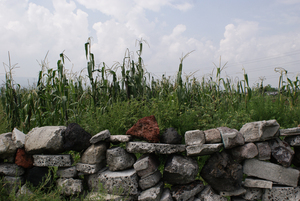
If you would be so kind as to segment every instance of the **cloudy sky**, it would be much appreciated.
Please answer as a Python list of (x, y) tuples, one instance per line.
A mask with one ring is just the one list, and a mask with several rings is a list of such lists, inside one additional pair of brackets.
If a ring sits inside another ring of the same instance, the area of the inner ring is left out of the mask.
[[(213, 61), (217, 66), (221, 55), (222, 65), (228, 62), (222, 72), (222, 77), (228, 77), (234, 80), (242, 77), (244, 68), (248, 75), (252, 84), (263, 79), (265, 84), (271, 84), (276, 87), (278, 82), (279, 73), (274, 72), (274, 68), (281, 67), (287, 70), (289, 78), (294, 79), (300, 71), (300, 0), (214, 0), (71, 0), (0, 0), (0, 61), (8, 65), (8, 51), (10, 52), (12, 64), (18, 63), (19, 68), (14, 70), (15, 80), (20, 82), (30, 78), (36, 78), (40, 69), (39, 63), (43, 60), (49, 50), (48, 61), (50, 67), (55, 68), (60, 53), (64, 52), (72, 62), (66, 61), (66, 68), (73, 72), (79, 72), (86, 68), (86, 63), (84, 45), (89, 37), (92, 37), (92, 51), (95, 55), (96, 65), (105, 62), (108, 67), (112, 67), (116, 62), (122, 62), (127, 47), (133, 54), (139, 47), (135, 45), (137, 39), (144, 39), (149, 45), (144, 44), (143, 55), (146, 70), (157, 79), (163, 74), (172, 77), (176, 74), (181, 57), (189, 52), (194, 51), (183, 62), (184, 75), (193, 75), (199, 78), (210, 75), (214, 68)], [(4, 75), (5, 71), (4, 67), (0, 67), (0, 77)]]

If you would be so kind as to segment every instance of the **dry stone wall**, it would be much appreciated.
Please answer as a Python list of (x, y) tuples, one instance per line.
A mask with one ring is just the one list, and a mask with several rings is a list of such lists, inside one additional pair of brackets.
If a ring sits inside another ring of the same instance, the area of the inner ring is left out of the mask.
[[(193, 130), (185, 132), (184, 141), (174, 128), (167, 129), (163, 134), (159, 135), (159, 128), (154, 116), (150, 116), (140, 120), (124, 135), (111, 135), (108, 129), (92, 136), (77, 124), (72, 123), (68, 127), (60, 126), (49, 126), (32, 129), (29, 133), (25, 134), (15, 129), (10, 133), (0, 134), (0, 175), (7, 191), (14, 192), (19, 196), (32, 193), (27, 187), (25, 182), (37, 187), (49, 174), (49, 167), (58, 167), (56, 184), (60, 189), (62, 195), (67, 197), (84, 193), (85, 200), (106, 200), (173, 201), (193, 201), (227, 200), (230, 196), (231, 200), (300, 200), (299, 174), (300, 164), (300, 127), (285, 129), (281, 129), (276, 120), (272, 120), (246, 123), (240, 130), (224, 127), (215, 128), (203, 131), (199, 130)], [(62, 153), (71, 150), (81, 152), (80, 161), (75, 164), (71, 155)], [(199, 163), (199, 158), (210, 155), (204, 165)], [(84, 183), (89, 189), (84, 189)], [(50, 184), (46, 183), (45, 187)]]

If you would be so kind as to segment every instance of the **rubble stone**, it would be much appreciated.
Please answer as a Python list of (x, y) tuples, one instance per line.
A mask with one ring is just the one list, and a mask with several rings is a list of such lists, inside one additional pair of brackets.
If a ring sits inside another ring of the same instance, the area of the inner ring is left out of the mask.
[[(26, 181), (27, 181), (33, 185), (33, 187), (37, 187), (41, 184), (43, 184), (45, 188), (50, 187), (50, 185), (53, 179), (53, 175), (50, 171), (50, 175), (49, 172), (49, 168), (47, 167), (34, 167), (32, 168), (27, 170), (26, 173)], [(47, 182), (48, 183), (45, 183), (46, 179), (47, 179)], [(47, 177), (48, 177), (49, 177), (48, 180)]]
[(271, 189), (265, 189), (262, 196), (262, 200), (267, 201), (284, 201), (282, 200), (289, 201), (294, 201), (299, 200), (299, 187), (296, 188), (290, 187), (273, 186), (273, 188)]
[(246, 189), (245, 189), (241, 187), (242, 188), (236, 189), (238, 190), (228, 192), (222, 191), (221, 190), (220, 195), (224, 197), (229, 196), (238, 196), (242, 195), (246, 193)]
[(204, 189), (200, 193), (195, 196), (198, 198), (200, 198), (201, 201), (227, 201), (227, 198), (221, 196), (214, 191), (210, 185), (206, 185)]
[(76, 166), (76, 170), (79, 172), (81, 172), (85, 174), (93, 174), (97, 172), (101, 169), (106, 166), (106, 163), (90, 164), (77, 163)]
[(90, 192), (85, 198), (84, 200), (87, 201), (97, 201), (95, 200), (104, 201), (133, 201), (137, 200), (136, 197), (137, 196), (123, 196), (110, 194), (106, 194), (97, 192)]
[(95, 164), (103, 162), (106, 158), (106, 154), (107, 146), (105, 142), (99, 142), (101, 143), (93, 144), (87, 148), (81, 156), (81, 163), (90, 164)]
[(295, 146), (300, 146), (300, 136), (298, 135), (296, 136), (291, 136), (285, 137), (284, 141), (288, 143), (289, 145), (294, 147)]
[(246, 200), (261, 200), (262, 198), (263, 189), (259, 188), (246, 188), (246, 192), (242, 197)]
[(217, 144), (209, 144), (195, 145), (187, 146), (186, 148), (187, 156), (197, 156), (208, 155), (212, 154), (216, 152), (219, 152), (223, 147), (223, 143), (219, 143)]
[(170, 189), (168, 188), (164, 188), (163, 191), (163, 193), (162, 193), (160, 201), (173, 201), (173, 199), (171, 195)]
[(84, 130), (81, 126), (76, 123), (70, 123), (67, 127), (65, 132), (63, 136), (63, 140), (64, 142), (63, 146), (65, 150), (70, 151), (68, 150), (72, 150), (80, 152), (86, 149), (91, 145), (90, 140), (92, 136), (91, 135), (91, 134)]
[(49, 166), (64, 167), (68, 167), (72, 166), (73, 160), (72, 156), (69, 154), (65, 154), (63, 155), (33, 155), (34, 162), (33, 164), (34, 166), (43, 167)]
[(150, 188), (154, 186), (159, 182), (162, 177), (162, 176), (159, 170), (156, 170), (155, 172), (149, 175), (142, 177), (139, 181), (139, 187), (143, 190)]
[(169, 144), (155, 143), (137, 142), (128, 142), (126, 145), (126, 150), (130, 153), (147, 153), (166, 154), (171, 154), (175, 153), (184, 152), (185, 150), (185, 146), (184, 144), (180, 145)]
[(174, 200), (175, 199), (177, 201), (186, 201), (193, 197), (197, 194), (201, 192), (204, 188), (203, 182), (198, 180), (188, 184), (184, 185), (180, 185), (172, 186), (171, 190), (171, 194)]
[(261, 160), (270, 160), (271, 158), (271, 149), (268, 143), (269, 142), (257, 142), (256, 144), (258, 151), (258, 159)]
[(128, 142), (132, 139), (132, 136), (130, 135), (111, 135), (110, 138), (110, 142), (114, 144), (116, 144)]
[(124, 149), (120, 147), (116, 147), (108, 149), (106, 153), (107, 163), (110, 171), (118, 171), (130, 168), (132, 167), (136, 160), (136, 158), (134, 154), (129, 153)]
[(147, 175), (151, 174), (157, 169), (159, 165), (159, 161), (157, 157), (153, 154), (144, 154), (139, 158), (133, 166), (134, 168), (137, 172), (138, 176), (143, 177), (147, 176)]
[(95, 135), (90, 139), (90, 143), (93, 144), (97, 143), (101, 141), (103, 141), (110, 138), (111, 134), (110, 134), (109, 130), (106, 130), (102, 131), (99, 133)]
[(15, 144), (17, 148), (23, 148), (25, 143), (25, 137), (26, 135), (22, 132), (20, 131), (16, 128), (14, 128), (12, 132), (12, 139)]
[(152, 116), (148, 116), (141, 119), (129, 129), (126, 133), (126, 135), (131, 135), (145, 140), (149, 142), (158, 143), (159, 141), (159, 129), (158, 124), (156, 120), (154, 115), (150, 115)]
[(0, 164), (0, 175), (11, 176), (15, 176), (17, 177), (23, 175), (25, 172), (24, 168), (18, 166), (18, 165), (10, 163), (4, 163)]
[(225, 149), (230, 149), (234, 147), (235, 147), (246, 144), (243, 136), (240, 132), (235, 129), (233, 129), (226, 127), (218, 127), (217, 129), (220, 131), (222, 139), (223, 144)]
[(63, 147), (63, 134), (65, 131), (66, 127), (62, 126), (47, 126), (43, 127), (38, 127), (33, 129), (26, 135), (25, 140), (25, 151), (29, 154), (58, 154), (62, 152), (63, 152), (64, 148)]
[(24, 168), (32, 168), (33, 166), (33, 160), (32, 156), (26, 153), (24, 148), (20, 149), (17, 149), (16, 155), (15, 158), (15, 164)]
[(205, 135), (203, 131), (199, 130), (193, 130), (185, 132), (185, 143), (187, 146), (192, 145), (201, 145), (205, 143)]
[(29, 196), (34, 194), (31, 192), (33, 191), (29, 191), (31, 190), (27, 188), (26, 184), (24, 184), (18, 191), (16, 194), (16, 197), (19, 198), (25, 195)]
[(295, 169), (290, 168), (286, 168), (279, 165), (255, 159), (248, 159), (244, 161), (243, 169), (243, 173), (249, 175), (247, 176), (252, 176), (271, 181), (284, 185), (296, 187), (298, 183), (299, 173), (299, 171)]
[(23, 185), (25, 182), (24, 178), (22, 177), (6, 176), (5, 175), (2, 179), (2, 184), (3, 182), (2, 186), (6, 191), (9, 195), (12, 192), (16, 193), (19, 189), (19, 187)]
[(258, 155), (258, 151), (257, 146), (253, 143), (247, 143), (247, 144), (231, 149), (231, 153), (234, 159), (240, 162), (244, 160), (245, 159), (253, 158), (257, 156)]
[(273, 184), (273, 182), (265, 180), (257, 179), (246, 178), (243, 185), (246, 187), (253, 188), (264, 188), (271, 189)]
[(293, 163), (296, 167), (300, 167), (300, 147), (294, 147), (294, 152), (295, 152), (294, 156), (292, 160), (292, 165)]
[(11, 163), (13, 161), (17, 148), (15, 144), (12, 140), (12, 134), (10, 131), (9, 133), (5, 133), (0, 135), (0, 158), (3, 159), (9, 159)]
[(57, 180), (57, 186), (61, 188), (61, 194), (68, 196), (74, 195), (82, 192), (83, 191), (83, 187), (82, 180), (78, 179), (68, 178), (61, 178)]
[(76, 178), (78, 174), (77, 169), (76, 171), (76, 166), (71, 166), (73, 167), (59, 167), (56, 173), (58, 177), (65, 178)]
[(278, 138), (277, 138), (269, 141), (269, 145), (271, 149), (272, 155), (273, 158), (279, 163), (285, 167), (289, 167), (291, 165), (294, 153), (294, 149), (293, 151), (290, 146), (286, 142), (282, 141)]
[(141, 192), (141, 193), (138, 197), (138, 201), (160, 201), (163, 190), (163, 182), (160, 182), (160, 183), (153, 187)]
[(98, 190), (103, 190), (103, 185), (100, 181), (99, 179), (99, 175), (103, 172), (109, 170), (107, 169), (109, 168), (105, 167), (103, 168), (97, 172), (93, 174), (84, 175), (84, 180), (88, 187), (89, 191), (98, 192), (100, 191)]
[(173, 127), (166, 129), (164, 133), (160, 136), (160, 141), (161, 143), (172, 144), (181, 144), (182, 138), (182, 136), (178, 134), (178, 133), (175, 128), (171, 128)]
[(170, 184), (187, 184), (195, 180), (199, 170), (199, 167), (197, 161), (189, 157), (187, 157), (179, 155), (170, 155), (168, 157), (164, 167), (164, 174), (163, 172), (164, 181)]
[(204, 131), (205, 137), (205, 143), (208, 144), (220, 143), (222, 142), (222, 138), (219, 130), (217, 129), (208, 129), (210, 130), (206, 130)]
[(280, 125), (278, 124), (276, 120), (269, 120), (267, 121), (262, 121), (252, 122), (244, 124), (240, 131), (244, 137), (246, 142), (264, 141), (270, 139), (271, 139), (279, 135), (279, 129)]
[(281, 129), (280, 130), (280, 136), (287, 136), (300, 135), (300, 127), (293, 127), (295, 128)]

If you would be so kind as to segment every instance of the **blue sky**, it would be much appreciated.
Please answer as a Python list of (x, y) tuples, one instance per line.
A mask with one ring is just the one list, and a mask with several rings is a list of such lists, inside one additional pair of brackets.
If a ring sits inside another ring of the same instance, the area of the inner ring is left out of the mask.
[[(37, 77), (40, 67), (38, 63), (43, 59), (49, 49), (48, 60), (49, 66), (55, 68), (60, 53), (64, 51), (71, 61), (65, 64), (69, 72), (77, 72), (86, 75), (84, 71), (86, 64), (84, 49), (84, 43), (92, 36), (92, 48), (97, 64), (104, 62), (111, 68), (117, 62), (122, 62), (127, 47), (133, 53), (139, 48), (135, 45), (136, 39), (143, 39), (147, 41), (150, 47), (145, 44), (143, 55), (146, 70), (153, 76), (158, 79), (163, 73), (173, 79), (178, 69), (180, 58), (187, 53), (194, 50), (184, 61), (183, 65), (184, 77), (192, 74), (198, 78), (211, 76), (215, 62), (218, 66), (220, 55), (223, 63), (228, 62), (222, 73), (222, 77), (228, 77), (234, 81), (242, 78), (244, 68), (247, 72), (252, 86), (263, 78), (265, 84), (271, 84), (277, 86), (279, 74), (274, 71), (274, 67), (282, 67), (288, 71), (288, 76), (293, 80), (300, 72), (300, 0), (218, 0), (212, 1), (188, 0), (60, 0), (0, 0), (0, 61), (8, 64), (8, 50), (11, 55), (12, 64), (18, 63), (19, 68), (14, 70), (14, 76), (16, 81), (24, 82), (24, 80)], [(0, 77), (4, 75), (5, 71), (3, 66), (0, 70)]]

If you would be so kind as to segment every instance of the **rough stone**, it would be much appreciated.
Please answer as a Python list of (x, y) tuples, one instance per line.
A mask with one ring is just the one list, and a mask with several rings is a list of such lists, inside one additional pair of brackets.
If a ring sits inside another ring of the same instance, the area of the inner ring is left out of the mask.
[(87, 148), (81, 156), (81, 163), (90, 164), (95, 164), (103, 162), (106, 158), (106, 154), (107, 146), (105, 142), (99, 142), (101, 143), (93, 144)]
[(246, 188), (246, 192), (242, 197), (246, 200), (261, 200), (262, 198), (263, 189), (259, 188)]
[(299, 200), (299, 187), (295, 188), (291, 187), (273, 186), (273, 188), (271, 189), (267, 189), (263, 192), (262, 199), (264, 201), (284, 201), (282, 200), (289, 201), (294, 201)]
[(264, 141), (270, 139), (271, 139), (279, 135), (279, 129), (280, 125), (278, 124), (276, 120), (269, 120), (267, 121), (262, 121), (252, 122), (244, 124), (240, 131), (244, 137), (246, 142)]
[(186, 131), (185, 134), (185, 143), (187, 146), (192, 145), (201, 145), (205, 143), (205, 136), (203, 131), (199, 130), (192, 130), (190, 131)]
[(246, 144), (243, 136), (240, 132), (235, 129), (233, 129), (226, 127), (218, 127), (217, 129), (219, 130), (221, 135), (223, 144), (225, 149), (230, 149), (234, 147), (235, 147)]
[(0, 164), (0, 175), (11, 176), (15, 176), (17, 177), (23, 175), (25, 172), (24, 168), (17, 166), (19, 165), (8, 163), (4, 163)]
[(186, 201), (193, 197), (197, 194), (201, 192), (204, 188), (204, 186), (202, 181), (197, 180), (189, 184), (183, 185), (172, 186), (171, 190), (171, 194), (174, 200), (175, 199), (177, 201)]
[(63, 137), (64, 144), (63, 145), (64, 149), (68, 151), (71, 150), (77, 151), (80, 152), (83, 150), (87, 149), (91, 144), (90, 145), (91, 134), (86, 131), (80, 126), (76, 123), (70, 123), (67, 127), (67, 128)]
[(15, 144), (12, 139), (12, 134), (10, 131), (9, 133), (5, 133), (0, 135), (0, 158), (3, 159), (10, 159), (10, 160), (12, 163), (11, 158), (14, 158), (17, 148)]
[(77, 169), (76, 171), (76, 166), (71, 166), (73, 167), (69, 167), (63, 168), (65, 167), (59, 167), (56, 173), (58, 177), (65, 178), (76, 178), (78, 174)]
[(254, 188), (262, 188), (271, 189), (273, 184), (273, 182), (265, 180), (256, 179), (246, 178), (243, 185), (245, 186), (243, 187)]
[(62, 152), (63, 152), (63, 135), (65, 131), (66, 127), (62, 126), (48, 126), (44, 127), (38, 127), (33, 129), (26, 135), (25, 140), (25, 151), (29, 154), (58, 154)]
[(12, 192), (16, 193), (18, 191), (19, 187), (23, 185), (25, 182), (24, 178), (22, 177), (6, 176), (5, 175), (2, 179), (2, 186), (7, 193), (10, 194)]
[(197, 156), (208, 155), (212, 154), (216, 152), (219, 152), (223, 147), (223, 143), (219, 143), (217, 144), (209, 144), (195, 145), (187, 146), (186, 148), (187, 156)]
[(61, 192), (60, 193), (67, 196), (75, 195), (82, 192), (83, 191), (83, 187), (82, 180), (78, 179), (68, 178), (61, 178), (57, 180), (57, 186), (61, 188)]
[(291, 165), (294, 153), (294, 149), (293, 151), (290, 146), (286, 142), (282, 141), (278, 138), (277, 138), (269, 141), (269, 145), (271, 149), (272, 157), (279, 163), (285, 167), (289, 167)]
[(126, 135), (131, 135), (135, 137), (140, 138), (149, 142), (151, 142), (155, 143), (159, 142), (159, 129), (158, 124), (156, 120), (154, 115), (150, 115), (152, 116), (148, 116), (141, 119), (129, 129), (126, 133)]
[(257, 156), (258, 155), (258, 151), (257, 146), (253, 143), (247, 143), (247, 144), (231, 149), (231, 154), (235, 160), (237, 160), (239, 162), (243, 161), (245, 159), (253, 158)]
[(99, 133), (95, 135), (90, 139), (90, 143), (94, 144), (102, 141), (106, 141), (105, 140), (110, 138), (111, 134), (109, 131), (110, 130), (106, 130), (102, 131)]
[(156, 155), (152, 154), (143, 154), (136, 162), (133, 166), (134, 168), (137, 172), (138, 176), (143, 177), (147, 176), (147, 175), (151, 174), (158, 168), (159, 164), (160, 164), (158, 159)]
[(163, 182), (160, 182), (160, 183), (153, 187), (141, 192), (141, 193), (138, 197), (138, 201), (160, 201), (163, 190)]
[(284, 141), (288, 143), (289, 145), (294, 147), (295, 146), (300, 146), (300, 135), (296, 135), (298, 136), (291, 136), (285, 137)]
[(161, 143), (172, 144), (181, 144), (182, 140), (182, 136), (178, 134), (178, 133), (175, 128), (171, 128), (173, 127), (166, 129), (164, 133), (160, 136), (160, 141)]
[(234, 191), (240, 188), (241, 186), (242, 181), (243, 177), (243, 167), (232, 159), (229, 154), (227, 154), (224, 150), (222, 153), (218, 152), (212, 155), (206, 162), (200, 173), (200, 174), (205, 181), (212, 186), (215, 190), (220, 191)]
[(15, 164), (24, 168), (32, 168), (33, 166), (33, 160), (32, 156), (26, 153), (24, 148), (20, 149), (17, 149), (16, 155), (15, 158)]
[(126, 145), (126, 150), (130, 153), (146, 153), (165, 154), (171, 154), (175, 153), (184, 152), (185, 150), (185, 146), (184, 144), (180, 145), (167, 144), (159, 143), (155, 143), (137, 142), (128, 142)]
[(206, 185), (204, 189), (205, 190), (203, 190), (195, 197), (200, 198), (201, 201), (227, 201), (227, 198), (221, 196), (214, 191), (210, 185)]
[(286, 168), (279, 165), (255, 159), (248, 159), (244, 161), (243, 169), (243, 173), (249, 175), (247, 176), (252, 176), (271, 181), (284, 185), (296, 187), (298, 182), (299, 175), (299, 171), (295, 169), (290, 168)]
[(238, 196), (242, 195), (246, 193), (246, 189), (245, 189), (241, 187), (242, 188), (236, 189), (238, 190), (228, 192), (222, 191), (221, 190), (220, 195), (224, 197), (229, 196)]
[(114, 172), (107, 170), (99, 174), (99, 180), (103, 185), (104, 189), (110, 194), (127, 195), (137, 195), (139, 194), (138, 187), (138, 178), (135, 170), (133, 169), (128, 169), (122, 171)]
[(168, 188), (164, 188), (163, 191), (163, 193), (162, 193), (160, 201), (173, 201), (173, 199), (171, 195), (170, 189)]
[(300, 127), (293, 127), (295, 128), (281, 129), (280, 130), (280, 136), (289, 136), (296, 135), (300, 135)]
[[(53, 179), (53, 175), (52, 173), (48, 174), (49, 172), (49, 168), (47, 167), (34, 167), (32, 168), (27, 170), (26, 175), (26, 181), (27, 181), (33, 185), (34, 187), (38, 187), (41, 184), (45, 184), (44, 188), (45, 187), (50, 187), (50, 185)], [(45, 183), (46, 179), (49, 175), (49, 181), (48, 179), (46, 185)]]
[(217, 129), (208, 129), (210, 130), (206, 130), (204, 131), (205, 137), (205, 143), (208, 144), (220, 143), (222, 142), (222, 138), (219, 130)]
[(293, 163), (296, 167), (300, 167), (300, 147), (294, 147), (294, 152), (295, 152), (294, 156), (292, 160), (292, 165)]
[(87, 201), (97, 201), (95, 200), (104, 201), (133, 201), (137, 200), (136, 197), (137, 196), (123, 196), (117, 195), (107, 194), (96, 192), (90, 192), (86, 197), (84, 200)]
[(31, 190), (27, 188), (26, 184), (24, 184), (18, 191), (16, 194), (16, 197), (19, 198), (25, 195), (29, 196), (34, 194), (31, 192), (33, 191), (29, 191)]
[(16, 128), (14, 128), (12, 132), (12, 139), (15, 144), (17, 148), (23, 148), (25, 143), (25, 137), (26, 135), (22, 132), (20, 131)]
[(187, 184), (194, 181), (198, 173), (199, 169), (199, 167), (197, 161), (189, 157), (187, 157), (179, 155), (169, 155), (166, 161), (164, 168), (164, 174), (163, 172), (164, 181), (170, 184)]
[(104, 172), (105, 171), (109, 169), (106, 167), (103, 168), (97, 172), (93, 174), (84, 175), (84, 180), (85, 182), (88, 186), (89, 191), (96, 192), (100, 192), (98, 191), (103, 190), (103, 184), (100, 182), (99, 177), (100, 173)]
[(77, 163), (76, 165), (76, 169), (78, 172), (82, 172), (84, 174), (93, 174), (97, 172), (101, 169), (106, 166), (106, 163), (90, 164)]
[(155, 172), (149, 175), (142, 177), (139, 181), (139, 187), (143, 190), (150, 188), (154, 186), (159, 182), (162, 177), (162, 176), (159, 170), (156, 170)]
[(271, 149), (268, 143), (269, 142), (257, 142), (256, 144), (258, 151), (258, 159), (261, 160), (270, 160), (271, 158)]
[(130, 141), (131, 139), (132, 141), (132, 136), (130, 135), (111, 135), (110, 138), (110, 142), (114, 144), (125, 143)]
[(69, 154), (65, 154), (63, 155), (33, 155), (34, 162), (33, 164), (34, 166), (43, 167), (51, 166), (62, 167), (68, 167), (72, 166), (73, 160), (72, 156)]
[(134, 154), (129, 153), (124, 149), (120, 147), (116, 147), (108, 149), (106, 153), (107, 163), (110, 171), (118, 171), (127, 169), (132, 167), (136, 160), (136, 158)]

